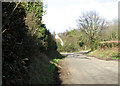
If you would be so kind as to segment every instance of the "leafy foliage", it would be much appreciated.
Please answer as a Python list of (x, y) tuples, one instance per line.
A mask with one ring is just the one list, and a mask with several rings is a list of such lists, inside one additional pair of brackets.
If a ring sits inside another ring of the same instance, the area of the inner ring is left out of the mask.
[(116, 18), (114, 21), (113, 19), (113, 23), (109, 23), (109, 25), (104, 31), (103, 29), (100, 35), (101, 39), (100, 37), (101, 41), (107, 41), (114, 40), (118, 40), (118, 22)]
[(82, 16), (79, 17), (77, 24), (78, 22), (78, 28), (76, 29), (72, 29), (74, 30), (67, 31), (63, 33), (59, 33), (59, 35), (62, 39), (64, 43), (64, 47), (60, 46), (60, 42), (59, 44), (57, 40), (58, 48), (58, 50), (61, 51), (76, 51), (90, 49), (93, 51), (101, 47), (102, 49), (102, 47), (106, 48), (113, 47), (117, 47), (118, 45), (119, 44), (110, 43), (102, 44), (99, 42), (110, 41), (114, 40), (117, 41), (118, 39), (118, 24), (116, 19), (112, 22), (114, 23), (107, 22), (99, 16), (96, 12), (92, 11), (84, 13)]
[[(53, 78), (53, 73), (49, 72), (49, 64), (50, 66), (49, 60), (53, 58), (58, 58), (59, 53), (56, 50), (56, 44), (51, 34), (46, 28), (45, 24), (42, 24), (42, 17), (44, 13), (43, 8), (43, 3), (41, 2), (17, 2), (13, 3), (15, 2), (9, 3), (11, 2), (4, 2), (2, 5), (2, 14), (3, 22), (2, 20), (3, 27), (2, 29), (4, 33), (2, 34), (3, 36), (2, 40), (3, 44), (3, 51), (2, 53), (3, 57), (2, 61), (3, 67), (3, 83), (4, 85), (17, 84), (31, 84), (35, 83), (36, 84), (45, 83), (49, 84), (54, 82), (52, 82)], [(14, 12), (13, 11), (13, 9), (15, 9)], [(11, 14), (12, 11), (13, 12), (12, 15)], [(54, 55), (53, 53), (54, 51)], [(44, 71), (44, 75), (43, 73)], [(48, 79), (48, 83), (47, 81)]]
[[(57, 43), (58, 51), (60, 51), (63, 52), (61, 51), (67, 52), (78, 51), (79, 47), (80, 48), (79, 44), (78, 40), (79, 42), (79, 31), (78, 31), (75, 29), (61, 34), (59, 34), (63, 41), (64, 45), (62, 47), (59, 40), (56, 40)], [(65, 34), (67, 35), (64, 35)], [(67, 39), (67, 40), (66, 41), (66, 39)], [(73, 39), (74, 39), (74, 40), (73, 41)]]
[(104, 19), (100, 18), (96, 12), (91, 12), (93, 11), (89, 12), (85, 14), (82, 15), (78, 20), (78, 25), (80, 30), (84, 32), (88, 35), (90, 44), (91, 44), (91, 50), (95, 49), (93, 48), (95, 43), (96, 43), (98, 42), (94, 42), (98, 39), (99, 36), (98, 36), (100, 32), (104, 29), (106, 24)]
[(60, 51), (62, 51), (62, 47), (61, 42), (59, 39), (56, 39), (57, 46), (57, 50)]

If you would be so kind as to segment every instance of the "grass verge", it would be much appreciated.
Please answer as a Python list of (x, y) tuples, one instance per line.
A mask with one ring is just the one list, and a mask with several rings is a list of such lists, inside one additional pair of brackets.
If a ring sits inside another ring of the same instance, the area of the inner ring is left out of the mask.
[(108, 60), (114, 60), (112, 59), (117, 60), (120, 58), (120, 51), (119, 53), (118, 48), (108, 48), (106, 49), (98, 49), (94, 51), (87, 54), (88, 55), (96, 57), (100, 57), (98, 58)]

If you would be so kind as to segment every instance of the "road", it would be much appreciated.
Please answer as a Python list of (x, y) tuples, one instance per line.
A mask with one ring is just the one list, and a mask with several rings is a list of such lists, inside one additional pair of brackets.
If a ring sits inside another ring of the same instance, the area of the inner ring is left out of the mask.
[(78, 53), (72, 53), (66, 54), (65, 53), (66, 57), (62, 59), (59, 63), (62, 67), (59, 72), (60, 72), (59, 76), (62, 82), (62, 84), (118, 84), (118, 62), (116, 61), (108, 61), (102, 60), (92, 57), (87, 56), (83, 54), (85, 52), (82, 52)]

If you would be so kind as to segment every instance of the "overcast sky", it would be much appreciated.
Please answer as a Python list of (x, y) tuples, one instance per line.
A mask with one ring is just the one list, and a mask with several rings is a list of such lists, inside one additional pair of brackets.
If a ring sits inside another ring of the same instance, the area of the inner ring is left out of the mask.
[(45, 10), (47, 10), (47, 14), (44, 16), (43, 17), (43, 23), (45, 23), (47, 27), (51, 32), (56, 31), (56, 33), (64, 32), (65, 31), (70, 28), (77, 28), (77, 22), (76, 22), (79, 17), (83, 12), (92, 11), (96, 11), (99, 15), (100, 16), (110, 21), (111, 20), (118, 17), (118, 1), (120, 0), (45, 0), (44, 3), (48, 5), (47, 9)]

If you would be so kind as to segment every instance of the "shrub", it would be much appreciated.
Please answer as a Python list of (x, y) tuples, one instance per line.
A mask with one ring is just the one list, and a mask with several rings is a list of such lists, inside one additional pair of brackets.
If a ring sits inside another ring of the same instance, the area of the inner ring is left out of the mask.
[(93, 51), (97, 49), (98, 49), (98, 48), (100, 41), (99, 40), (96, 40), (92, 41), (90, 45), (91, 51)]
[(62, 47), (62, 51), (69, 52), (73, 52), (78, 50), (75, 46), (75, 44), (73, 43), (64, 43), (64, 46)]
[(57, 47), (57, 49), (60, 53), (62, 51), (62, 47), (61, 43), (59, 39), (56, 39)]

